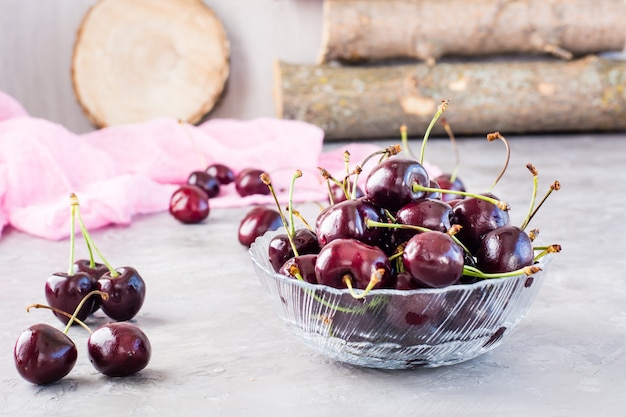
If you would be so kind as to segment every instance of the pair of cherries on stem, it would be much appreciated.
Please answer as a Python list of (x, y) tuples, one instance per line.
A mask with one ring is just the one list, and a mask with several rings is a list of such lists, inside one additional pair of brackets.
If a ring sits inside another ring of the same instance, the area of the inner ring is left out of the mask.
[[(132, 319), (138, 312), (142, 306), (145, 298), (146, 286), (144, 281), (135, 268), (127, 266), (114, 269), (101, 254), (90, 235), (81, 217), (78, 197), (72, 192), (70, 199), (71, 220), (70, 225), (70, 252), (69, 267), (67, 271), (54, 273), (47, 278), (45, 285), (45, 297), (50, 306), (62, 312), (74, 311), (80, 303), (81, 307), (77, 312), (76, 317), (80, 320), (84, 320), (91, 314), (100, 309), (109, 317), (117, 321), (124, 321)], [(90, 256), (89, 260), (85, 259), (74, 260), (75, 242), (75, 223), (77, 219), (82, 235), (87, 245)], [(94, 290), (106, 293), (108, 297), (90, 297), (83, 301), (84, 296)], [(68, 323), (68, 316), (53, 310), (55, 316), (64, 323)], [(95, 262), (93, 251), (100, 256), (103, 264)]]
[(98, 296), (107, 301), (108, 293), (96, 290), (89, 293), (81, 300), (73, 315), (53, 307), (34, 303), (26, 308), (28, 312), (31, 308), (47, 308), (69, 319), (63, 331), (44, 323), (32, 325), (20, 334), (14, 346), (14, 360), (17, 371), (25, 380), (37, 385), (46, 385), (60, 380), (70, 373), (77, 361), (78, 351), (75, 344), (67, 334), (73, 323), (78, 323), (90, 333), (87, 343), (88, 356), (94, 368), (104, 375), (115, 377), (121, 377), (135, 374), (146, 367), (151, 357), (151, 344), (145, 333), (137, 326), (128, 322), (116, 322), (104, 324), (93, 331), (77, 317), (79, 311), (91, 297)]

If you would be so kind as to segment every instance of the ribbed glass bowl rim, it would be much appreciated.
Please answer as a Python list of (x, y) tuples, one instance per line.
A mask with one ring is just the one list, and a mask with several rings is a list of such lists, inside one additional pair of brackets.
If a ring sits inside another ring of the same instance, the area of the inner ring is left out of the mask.
[[(349, 289), (339, 289), (325, 285), (319, 284), (314, 284), (285, 276), (274, 271), (270, 264), (267, 250), (270, 242), (275, 236), (285, 232), (285, 228), (281, 228), (275, 231), (269, 231), (256, 239), (251, 245), (248, 251), (254, 264), (269, 276), (273, 277), (276, 280), (292, 285), (298, 286), (304, 289), (321, 291), (340, 296), (350, 294)], [(553, 254), (549, 253), (540, 259), (536, 265), (542, 269), (540, 271), (532, 275), (527, 276), (523, 274), (507, 277), (485, 279), (474, 283), (462, 284), (456, 284), (441, 288), (425, 288), (410, 290), (386, 289), (374, 289), (369, 292), (367, 296), (383, 295), (406, 296), (412, 296), (418, 294), (441, 294), (445, 293), (469, 290), (477, 290), (486, 287), (496, 287), (506, 285), (507, 280), (534, 277), (544, 274), (553, 258)], [(357, 294), (360, 290), (356, 290)]]

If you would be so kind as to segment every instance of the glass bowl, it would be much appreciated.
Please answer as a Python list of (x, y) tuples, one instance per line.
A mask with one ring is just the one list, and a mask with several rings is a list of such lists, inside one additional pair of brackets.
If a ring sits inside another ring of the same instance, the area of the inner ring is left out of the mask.
[(304, 343), (326, 356), (335, 360), (359, 366), (389, 369), (400, 369), (422, 367), (435, 367), (467, 361), (495, 348), (508, 338), (528, 311), (539, 290), (552, 255), (543, 256), (539, 265), (543, 269), (535, 275), (483, 280), (472, 284), (455, 285), (440, 289), (396, 290), (373, 290), (364, 299), (354, 299), (347, 290), (312, 284), (287, 277), (274, 272), (268, 257), (268, 244), (279, 231), (265, 233), (253, 243), (249, 251), (261, 286), (265, 289), (274, 305), (278, 315)]

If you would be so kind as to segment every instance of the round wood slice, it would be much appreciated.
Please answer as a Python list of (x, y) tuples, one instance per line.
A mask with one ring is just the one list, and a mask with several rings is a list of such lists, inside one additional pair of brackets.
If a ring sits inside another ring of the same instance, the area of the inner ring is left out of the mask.
[(72, 81), (77, 98), (89, 120), (98, 127), (146, 121), (158, 117), (171, 117), (191, 123), (196, 123), (212, 110), (222, 95), (229, 76), (229, 43), (223, 25), (213, 12), (199, 0), (100, 0), (87, 13), (78, 31), (72, 59)]

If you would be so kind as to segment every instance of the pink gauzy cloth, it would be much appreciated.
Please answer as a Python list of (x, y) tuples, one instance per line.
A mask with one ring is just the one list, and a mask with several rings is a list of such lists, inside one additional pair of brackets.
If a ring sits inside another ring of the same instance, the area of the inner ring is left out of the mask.
[[(134, 215), (167, 211), (171, 195), (193, 170), (204, 170), (209, 164), (220, 162), (238, 172), (246, 168), (258, 168), (268, 172), (282, 202), (287, 202), (289, 185), (296, 168), (304, 173), (295, 183), (294, 202), (321, 201), (327, 197), (327, 190), (317, 167), (323, 167), (340, 179), (345, 173), (344, 150), (350, 151), (352, 165), (359, 163), (368, 155), (380, 148), (372, 144), (347, 144), (339, 150), (323, 152), (323, 131), (316, 126), (299, 121), (264, 118), (250, 120), (212, 119), (196, 127), (167, 118), (156, 119), (141, 123), (110, 127), (79, 135), (49, 121), (30, 117), (20, 104), (0, 91), (0, 232), (8, 225), (32, 235), (53, 240), (65, 239), (70, 233), (70, 193), (75, 193), (79, 199), (81, 217), (89, 230), (113, 224), (129, 225)], [(274, 204), (272, 196), (255, 195), (241, 198), (232, 184), (221, 187), (219, 196), (210, 200), (210, 208)], [(432, 174), (435, 167), (427, 166)]]

